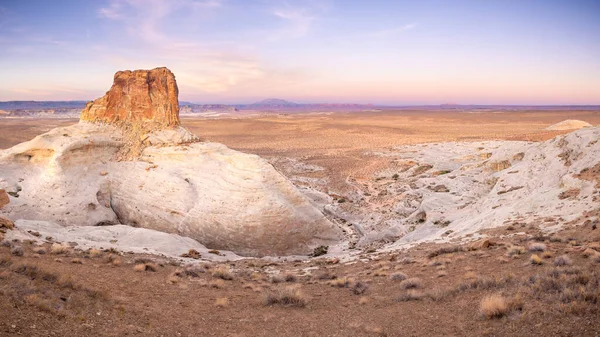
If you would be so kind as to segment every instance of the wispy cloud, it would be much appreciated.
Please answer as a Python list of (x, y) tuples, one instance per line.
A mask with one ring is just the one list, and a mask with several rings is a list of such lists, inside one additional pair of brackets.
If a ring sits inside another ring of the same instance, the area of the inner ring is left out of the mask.
[(272, 6), (270, 14), (283, 21), (283, 25), (269, 34), (268, 40), (275, 41), (286, 39), (290, 39), (301, 38), (309, 34), (314, 23), (325, 13), (329, 10), (330, 6), (329, 1), (308, 1), (298, 1), (294, 3), (286, 2)]
[(226, 91), (230, 88), (248, 81), (259, 79), (266, 75), (257, 59), (247, 55), (241, 55), (227, 48), (222, 51), (219, 43), (203, 42), (183, 38), (179, 35), (169, 33), (164, 27), (172, 19), (175, 11), (186, 10), (185, 14), (200, 21), (208, 11), (213, 11), (223, 6), (223, 1), (213, 0), (198, 1), (186, 0), (112, 0), (107, 7), (98, 10), (98, 16), (102, 18), (112, 20), (121, 25), (132, 38), (128, 48), (118, 52), (100, 45), (95, 46), (95, 50), (110, 62), (118, 66), (153, 67), (159, 65), (167, 65), (175, 71), (181, 88), (196, 92), (216, 93)]
[(367, 36), (374, 38), (387, 38), (399, 35), (400, 34), (414, 29), (418, 26), (417, 25), (416, 23), (409, 23), (411, 24), (406, 24), (402, 26), (385, 29), (372, 32), (365, 34)]

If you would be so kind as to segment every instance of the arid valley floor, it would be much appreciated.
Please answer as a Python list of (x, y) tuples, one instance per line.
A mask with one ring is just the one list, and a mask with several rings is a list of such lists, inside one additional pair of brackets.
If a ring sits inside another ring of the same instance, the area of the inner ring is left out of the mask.
[[(288, 257), (215, 262), (199, 260), (189, 265), (176, 259), (100, 249), (82, 250), (47, 239), (41, 247), (27, 242), (6, 242), (0, 249), (0, 335), (47, 336), (120, 336), (124, 335), (163, 336), (600, 336), (600, 229), (596, 229), (600, 212), (599, 179), (587, 215), (591, 220), (581, 219), (564, 222), (562, 229), (550, 233), (544, 230), (553, 220), (541, 214), (481, 231), (488, 237), (471, 242), (424, 243), (405, 249), (383, 249), (385, 240), (379, 238), (353, 248), (355, 255), (350, 261), (333, 254), (312, 258)], [(542, 142), (570, 131), (548, 131), (544, 128), (567, 119), (582, 120), (594, 125), (600, 125), (599, 111), (515, 111), (499, 113), (463, 113), (443, 111), (385, 111), (381, 112), (276, 114), (238, 118), (182, 118), (182, 125), (205, 140), (223, 143), (230, 148), (264, 157), (299, 188), (313, 189), (334, 198), (341, 208), (327, 216), (338, 223), (372, 211), (385, 220), (392, 202), (386, 192), (409, 164), (390, 155), (398, 146), (448, 142), (470, 142), (482, 147), (489, 141)], [(0, 119), (0, 149), (8, 148), (58, 126), (74, 124), (78, 120), (40, 119)], [(437, 175), (428, 173), (428, 179), (436, 179)]]

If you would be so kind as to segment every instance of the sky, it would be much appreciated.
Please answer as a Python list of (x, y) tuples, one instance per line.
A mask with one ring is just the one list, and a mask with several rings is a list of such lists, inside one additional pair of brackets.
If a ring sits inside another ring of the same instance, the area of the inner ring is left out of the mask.
[(180, 91), (180, 99), (197, 103), (249, 103), (267, 98), (279, 98), (301, 103), (367, 103), (387, 105), (457, 104), (600, 105), (600, 1), (506, 0), (467, 1), (287, 0), (0, 0), (0, 100), (91, 100), (101, 96), (110, 88), (114, 73), (119, 70), (150, 69), (164, 65), (174, 71)]

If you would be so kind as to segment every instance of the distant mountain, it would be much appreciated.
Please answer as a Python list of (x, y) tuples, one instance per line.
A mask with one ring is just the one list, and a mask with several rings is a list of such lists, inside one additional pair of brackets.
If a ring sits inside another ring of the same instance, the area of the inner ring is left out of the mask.
[(7, 101), (3, 102), (0, 102), (0, 109), (8, 110), (23, 109), (21, 110), (44, 109), (83, 109), (87, 102), (85, 101)]
[(285, 107), (283, 108), (296, 107), (300, 105), (301, 104), (299, 104), (281, 99), (277, 99), (272, 98), (268, 99), (262, 100), (261, 101), (250, 104), (250, 106), (261, 107)]

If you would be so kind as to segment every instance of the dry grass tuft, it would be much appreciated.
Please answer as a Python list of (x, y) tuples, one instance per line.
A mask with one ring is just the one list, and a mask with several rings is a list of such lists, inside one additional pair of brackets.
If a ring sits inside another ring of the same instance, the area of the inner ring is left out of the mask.
[(47, 253), (46, 249), (43, 247), (36, 247), (32, 249), (35, 254), (43, 255)]
[(225, 297), (220, 297), (222, 298), (217, 298), (215, 301), (215, 306), (220, 307), (225, 307), (229, 305), (229, 299)]
[(521, 246), (512, 246), (508, 248), (508, 250), (507, 254), (511, 257), (520, 255), (524, 253), (525, 253), (525, 248)]
[(355, 281), (351, 278), (347, 277), (342, 277), (344, 278), (337, 278), (329, 282), (329, 285), (340, 288), (349, 288), (354, 282)]
[(140, 272), (147, 271), (151, 272), (155, 272), (158, 270), (158, 266), (155, 263), (149, 262), (145, 263), (137, 263), (134, 268), (135, 271)]
[(223, 280), (233, 280), (234, 278), (230, 270), (227, 266), (219, 266), (213, 269), (212, 275), (213, 277), (222, 279)]
[(58, 243), (53, 243), (50, 250), (51, 254), (56, 254), (56, 255), (69, 253), (68, 252), (71, 250), (71, 247), (67, 245), (65, 245)]
[(452, 246), (448, 247), (443, 247), (433, 251), (428, 254), (427, 257), (431, 259), (431, 258), (436, 257), (442, 255), (465, 251), (465, 248), (461, 246)]
[(536, 254), (532, 254), (530, 258), (530, 263), (534, 265), (542, 265), (544, 262), (541, 257), (540, 257)]
[(209, 287), (219, 289), (223, 288), (225, 286), (225, 282), (221, 279), (217, 279), (215, 280), (211, 280), (208, 284)]
[(572, 265), (572, 260), (566, 255), (562, 255), (555, 258), (554, 263), (555, 266), (567, 266)]
[(480, 310), (483, 315), (488, 319), (496, 318), (500, 318), (506, 315), (509, 311), (509, 306), (505, 298), (497, 294), (493, 294), (495, 295), (490, 295), (483, 298), (480, 304)]
[(542, 252), (546, 250), (546, 245), (542, 243), (532, 243), (528, 246), (528, 250), (531, 252)]
[(296, 275), (292, 274), (286, 274), (284, 277), (285, 282), (287, 282), (292, 283), (297, 281), (297, 279)]
[(367, 304), (369, 302), (368, 297), (363, 296), (359, 298), (359, 304), (362, 305)]
[(11, 250), (11, 255), (16, 256), (23, 256), (24, 254), (24, 249), (20, 246), (14, 246)]
[(298, 287), (293, 287), (289, 286), (287, 287), (279, 288), (266, 294), (265, 299), (265, 305), (281, 304), (285, 306), (304, 307), (306, 304), (306, 299)]
[(418, 278), (410, 278), (405, 280), (400, 283), (400, 288), (403, 289), (409, 289), (420, 288), (422, 285), (422, 283), (420, 279)]
[(553, 253), (549, 251), (544, 251), (542, 254), (542, 258), (548, 259), (553, 257)]
[(399, 296), (394, 299), (394, 301), (399, 302), (416, 301), (421, 300), (426, 297), (423, 293), (417, 290), (412, 289), (403, 293)]
[(280, 275), (274, 275), (270, 277), (270, 282), (275, 284), (282, 283), (285, 281), (283, 277)]
[(73, 258), (71, 262), (74, 264), (83, 264), (82, 260), (78, 258)]
[(402, 281), (407, 279), (408, 277), (407, 275), (401, 272), (398, 272), (391, 275), (390, 276), (390, 280), (395, 281)]
[(360, 295), (364, 293), (365, 293), (368, 288), (368, 284), (360, 281), (358, 281), (354, 283), (351, 289), (352, 289), (352, 292), (356, 295)]
[(88, 253), (89, 253), (89, 257), (94, 258), (96, 258), (102, 256), (103, 253), (100, 250), (92, 248), (93, 249), (90, 249)]

